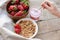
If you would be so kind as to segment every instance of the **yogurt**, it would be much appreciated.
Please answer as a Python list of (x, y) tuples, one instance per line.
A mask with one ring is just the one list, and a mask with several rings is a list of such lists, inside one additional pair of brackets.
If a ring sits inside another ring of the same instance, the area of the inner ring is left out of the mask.
[(39, 20), (41, 14), (41, 10), (35, 9), (37, 8), (32, 8), (30, 11), (30, 18), (32, 18), (34, 20)]

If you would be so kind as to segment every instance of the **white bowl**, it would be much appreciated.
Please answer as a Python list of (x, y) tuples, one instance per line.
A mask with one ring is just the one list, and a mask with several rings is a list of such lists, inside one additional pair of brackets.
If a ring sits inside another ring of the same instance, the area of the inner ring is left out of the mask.
[[(30, 38), (22, 37), (26, 39), (31, 39), (36, 36), (38, 31), (38, 27), (37, 23), (33, 20), (29, 18), (24, 18), (19, 20), (15, 23), (18, 24), (20, 24), (18, 23), (22, 20), (29, 20), (33, 22), (36, 26), (35, 28), (36, 30), (35, 29), (35, 34), (33, 34)], [(20, 36), (21, 36), (21, 35), (20, 34)]]

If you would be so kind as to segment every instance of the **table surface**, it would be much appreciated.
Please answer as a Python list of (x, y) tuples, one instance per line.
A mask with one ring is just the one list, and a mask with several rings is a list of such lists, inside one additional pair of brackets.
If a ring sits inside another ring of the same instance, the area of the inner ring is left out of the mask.
[(39, 38), (41, 38), (43, 40), (60, 40), (60, 19), (53, 19), (51, 20), (38, 22), (39, 27), (39, 31), (36, 37)]
[[(39, 27), (39, 31), (35, 38), (39, 38), (43, 40), (60, 40), (60, 18), (58, 18), (55, 16), (49, 13), (48, 11), (44, 10), (43, 11), (43, 12), (40, 18), (42, 18), (40, 19), (45, 21), (43, 21), (37, 22)], [(33, 8), (40, 8), (41, 1), (42, 2), (45, 0), (30, 0), (30, 9)], [(56, 1), (55, 3), (56, 5), (57, 3), (57, 7), (59, 10), (60, 6), (58, 6), (59, 5)], [(0, 40), (2, 40), (1, 37)], [(53, 2), (54, 2), (54, 1), (53, 0)], [(38, 4), (38, 5), (37, 6), (37, 4)]]

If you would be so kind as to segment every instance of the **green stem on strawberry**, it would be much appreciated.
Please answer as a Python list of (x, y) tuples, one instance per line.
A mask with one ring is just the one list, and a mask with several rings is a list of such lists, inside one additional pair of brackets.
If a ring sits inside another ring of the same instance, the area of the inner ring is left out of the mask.
[(26, 2), (28, 0), (19, 0), (22, 2)]
[(27, 13), (26, 9), (24, 12), (25, 13)]
[(29, 6), (29, 2), (27, 1), (24, 3), (28, 6)]
[(11, 11), (8, 11), (9, 14)]
[(18, 8), (14, 7), (14, 11), (18, 10), (16, 9)]
[(11, 4), (14, 4), (16, 0), (12, 0)]
[(27, 5), (29, 5), (29, 4), (28, 0), (22, 0), (20, 1)]

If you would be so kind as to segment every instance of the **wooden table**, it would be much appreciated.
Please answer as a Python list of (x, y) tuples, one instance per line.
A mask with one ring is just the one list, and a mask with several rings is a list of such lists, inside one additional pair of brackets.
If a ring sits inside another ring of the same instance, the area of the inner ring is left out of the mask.
[(60, 19), (53, 19), (51, 20), (50, 20), (38, 22), (39, 27), (39, 31), (36, 37), (39, 38), (41, 38), (43, 40), (60, 40)]

